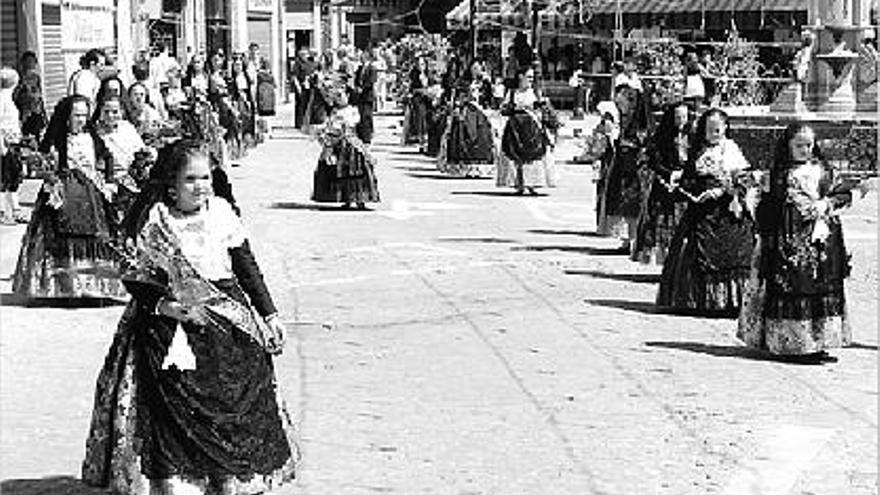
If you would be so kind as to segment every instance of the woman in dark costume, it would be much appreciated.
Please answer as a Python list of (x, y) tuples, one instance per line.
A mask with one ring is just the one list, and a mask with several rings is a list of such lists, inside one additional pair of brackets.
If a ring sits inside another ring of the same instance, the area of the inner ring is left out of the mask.
[(41, 152), (48, 153), (53, 149), (57, 155), (55, 174), (47, 177), (37, 198), (32, 216), (23, 240), (13, 280), (13, 293), (27, 297), (56, 298), (89, 297), (123, 299), (127, 296), (119, 278), (119, 258), (110, 244), (118, 227), (114, 221), (111, 205), (113, 194), (113, 172), (110, 155), (88, 122), (90, 113), (89, 102), (84, 96), (72, 95), (61, 100), (56, 107), (40, 147)]
[(671, 104), (665, 111), (649, 145), (647, 166), (651, 169), (649, 173), (652, 177), (646, 201), (639, 217), (635, 242), (631, 259), (643, 263), (663, 264), (672, 236), (686, 209), (686, 199), (673, 190), (679, 181), (688, 158), (689, 133), (691, 128), (688, 107), (682, 102)]
[(718, 109), (711, 109), (703, 114), (698, 122), (688, 163), (682, 176), (680, 189), (690, 202), (673, 238), (663, 268), (657, 301), (658, 305), (668, 309), (710, 315), (720, 314), (729, 315), (738, 313), (741, 304), (743, 289), (748, 279), (753, 245), (753, 222), (743, 205), (745, 179), (749, 165), (736, 143), (726, 137), (727, 114)]
[(429, 85), (427, 70), (427, 64), (424, 58), (420, 56), (409, 74), (409, 99), (407, 103), (403, 136), (404, 144), (416, 144), (425, 145), (427, 141), (427, 114), (429, 102), (425, 92)]
[(90, 430), (81, 477), (88, 484), (123, 494), (175, 495), (184, 493), (245, 494), (265, 492), (292, 478), (298, 453), (276, 380), (272, 356), (282, 351), (284, 329), (249, 246), (243, 225), (226, 201), (210, 194), (210, 168), (206, 151), (199, 144), (182, 140), (162, 150), (145, 193), (154, 200), (146, 210), (131, 217), (141, 223), (129, 261), (131, 268), (123, 278), (132, 298), (123, 316), (98, 379)]
[(774, 166), (770, 173), (768, 190), (761, 195), (756, 214), (759, 239), (752, 265), (752, 274), (740, 316), (738, 337), (751, 347), (768, 350), (774, 354), (811, 362), (834, 361), (825, 351), (850, 344), (852, 336), (847, 317), (844, 283), (850, 268), (839, 215), (840, 210), (852, 203), (851, 183), (837, 181), (833, 170), (821, 159), (813, 129), (802, 123), (790, 124), (778, 142)]
[(308, 101), (308, 106), (306, 111), (307, 123), (307, 128), (314, 126), (320, 126), (324, 124), (328, 118), (332, 110), (332, 100), (337, 97), (336, 93), (340, 92), (343, 85), (338, 74), (335, 74), (332, 68), (332, 60), (328, 54), (324, 58), (320, 68), (311, 75), (311, 97)]
[(479, 102), (481, 87), (478, 80), (463, 89), (461, 100), (450, 116), (450, 122), (443, 137), (438, 163), (438, 169), (446, 174), (463, 177), (490, 177), (494, 175), (496, 152), (492, 125)]
[(615, 145), (615, 154), (608, 170), (604, 177), (604, 189), (600, 207), (600, 222), (598, 230), (601, 235), (618, 237), (623, 243), (621, 248), (629, 254), (631, 250), (631, 242), (636, 236), (636, 226), (641, 208), (643, 195), (639, 170), (645, 156), (647, 134), (650, 122), (650, 113), (644, 93), (628, 85), (620, 85), (615, 90), (615, 103), (618, 108), (620, 117), (619, 136)]
[(427, 140), (426, 144), (422, 150), (424, 154), (430, 157), (437, 157), (440, 151), (442, 137), (446, 129), (452, 103), (451, 98), (454, 91), (446, 91), (440, 81), (433, 77), (429, 77), (429, 86), (426, 92), (428, 99), (428, 103), (426, 108), (427, 134)]

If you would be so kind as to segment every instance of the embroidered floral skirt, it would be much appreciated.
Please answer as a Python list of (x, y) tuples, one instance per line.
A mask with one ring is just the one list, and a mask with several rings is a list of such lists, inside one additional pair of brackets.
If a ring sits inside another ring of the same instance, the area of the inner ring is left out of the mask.
[(31, 298), (76, 298), (87, 297), (126, 300), (129, 296), (120, 280), (120, 270), (119, 257), (110, 245), (110, 208), (104, 205), (97, 188), (86, 191), (99, 211), (76, 211), (84, 216), (93, 215), (95, 219), (86, 219), (83, 223), (93, 224), (97, 233), (83, 233), (65, 232), (63, 215), (48, 204), (48, 195), (44, 192), (39, 194), (32, 216), (23, 239), (13, 279), (13, 294)]
[(718, 199), (689, 206), (672, 240), (663, 268), (657, 300), (657, 305), (669, 309), (708, 314), (738, 315), (744, 289), (749, 276), (753, 245), (753, 222), (747, 217), (738, 218), (729, 212), (730, 196), (726, 195)]
[[(276, 383), (271, 356), (242, 330), (227, 322), (204, 325), (183, 324), (182, 328), (196, 361), (196, 370), (161, 369), (175, 332), (176, 321), (150, 314), (149, 310), (133, 300), (125, 311), (97, 382), (94, 407), (82, 470), (83, 482), (121, 494), (154, 493), (165, 495), (180, 493), (209, 493), (219, 485), (230, 486), (235, 494), (255, 494), (270, 490), (293, 478), (298, 455), (292, 427)], [(217, 282), (218, 288), (243, 302), (245, 296), (232, 280)]]
[(801, 239), (792, 239), (801, 246), (802, 259), (782, 259), (778, 239), (761, 236), (755, 250), (750, 277), (739, 318), (737, 335), (746, 345), (780, 355), (804, 355), (849, 345), (853, 338), (848, 321), (843, 280), (848, 273), (848, 262), (839, 223), (834, 223), (828, 240), (821, 244), (811, 243), (808, 235)]

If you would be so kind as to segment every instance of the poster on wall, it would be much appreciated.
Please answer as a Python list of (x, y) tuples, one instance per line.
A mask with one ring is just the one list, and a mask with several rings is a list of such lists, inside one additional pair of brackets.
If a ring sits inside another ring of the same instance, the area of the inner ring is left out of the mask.
[(254, 12), (273, 12), (273, 6), (274, 0), (248, 0), (248, 10)]
[(114, 26), (114, 11), (113, 0), (80, 0), (76, 2), (63, 2), (61, 14), (62, 38), (62, 46), (65, 51), (83, 51), (93, 48), (111, 47), (115, 45)]

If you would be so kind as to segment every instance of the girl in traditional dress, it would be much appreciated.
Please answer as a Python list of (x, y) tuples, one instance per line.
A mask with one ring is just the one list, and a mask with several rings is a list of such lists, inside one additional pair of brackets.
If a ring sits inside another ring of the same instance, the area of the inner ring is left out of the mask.
[(344, 96), (344, 84), (341, 80), (341, 77), (332, 69), (332, 58), (328, 57), (324, 57), (321, 66), (311, 77), (312, 96), (309, 100), (308, 106), (306, 111), (307, 123), (307, 128), (314, 126), (320, 126), (324, 124), (332, 111), (336, 99)]
[(762, 194), (757, 209), (757, 228), (759, 236), (752, 267), (752, 274), (740, 316), (738, 337), (751, 347), (768, 350), (774, 354), (809, 361), (836, 361), (825, 351), (850, 344), (852, 336), (847, 319), (844, 283), (850, 269), (839, 216), (840, 210), (851, 203), (851, 184), (836, 180), (834, 172), (820, 157), (813, 129), (801, 122), (788, 126), (777, 145), (774, 167), (771, 171), (768, 190)]
[(748, 279), (753, 243), (753, 222), (743, 206), (744, 191), (741, 182), (749, 165), (736, 143), (726, 137), (728, 116), (721, 109), (711, 109), (703, 114), (698, 121), (688, 163), (683, 173), (679, 190), (688, 198), (689, 204), (672, 240), (663, 268), (657, 301), (658, 305), (669, 309), (704, 314), (736, 314), (740, 307), (743, 289)]
[(583, 153), (575, 159), (576, 162), (593, 164), (594, 173), (596, 225), (600, 225), (602, 221), (602, 202), (604, 198), (604, 192), (607, 173), (611, 166), (615, 155), (615, 148), (619, 134), (619, 112), (616, 105), (610, 101), (602, 101), (597, 104), (596, 109), (600, 116), (600, 120), (592, 132), (585, 140)]
[(491, 123), (480, 103), (481, 81), (475, 81), (469, 85), (463, 93), (460, 104), (452, 111), (449, 124), (442, 140), (438, 163), (438, 169), (442, 172), (453, 176), (466, 177), (491, 177), (495, 171), (495, 137)]
[(639, 217), (635, 242), (633, 247), (632, 260), (648, 264), (650, 263), (663, 264), (674, 232), (686, 209), (686, 199), (674, 190), (679, 181), (688, 158), (689, 135), (691, 127), (689, 117), (689, 109), (682, 101), (669, 106), (663, 114), (661, 121), (650, 141), (647, 165), (653, 178)]
[(541, 111), (539, 101), (532, 87), (533, 72), (529, 70), (520, 75), (520, 85), (513, 97), (514, 106), (504, 112), (508, 116), (502, 137), (502, 144), (497, 171), (497, 187), (514, 187), (517, 194), (524, 194), (527, 190), (532, 195), (537, 195), (537, 188), (548, 187), (555, 187), (556, 183), (554, 159), (552, 149), (555, 138), (548, 122)]
[(112, 180), (116, 187), (112, 203), (115, 224), (120, 222), (133, 202), (142, 184), (148, 176), (148, 169), (155, 157), (155, 151), (146, 145), (133, 124), (122, 118), (123, 108), (119, 96), (107, 95), (103, 99), (99, 96), (98, 105), (93, 118), (93, 126), (97, 137), (108, 152), (105, 166), (112, 169)]
[(249, 245), (245, 229), (226, 201), (211, 195), (211, 178), (208, 154), (198, 143), (180, 141), (162, 150), (145, 195), (153, 199), (133, 220), (140, 224), (124, 282), (132, 297), (121, 320), (98, 380), (82, 475), (84, 482), (116, 493), (164, 495), (206, 493), (229, 495), (263, 493), (293, 478), (297, 451), (275, 377), (272, 355), (281, 352), (285, 331)]
[(424, 57), (419, 57), (415, 65), (409, 73), (409, 96), (405, 112), (403, 134), (404, 144), (417, 144), (424, 146), (427, 141), (428, 124), (427, 116), (429, 100), (425, 92), (429, 84), (427, 69), (427, 63)]
[(446, 129), (451, 105), (452, 91), (446, 91), (441, 83), (442, 79), (433, 74), (429, 78), (429, 85), (425, 91), (427, 99), (426, 114), (426, 134), (427, 136), (425, 145), (421, 150), (424, 154), (430, 157), (435, 157), (439, 154), (441, 145), (442, 137)]
[(29, 297), (79, 297), (124, 298), (126, 293), (119, 279), (119, 259), (111, 244), (115, 226), (110, 206), (113, 190), (113, 170), (109, 163), (109, 154), (100, 139), (96, 138), (89, 123), (89, 100), (81, 95), (72, 95), (61, 100), (54, 111), (40, 148), (45, 153), (55, 150), (57, 167), (56, 173), (46, 179), (36, 201), (33, 214), (24, 237), (13, 280), (13, 293)]
[(356, 204), (358, 209), (365, 210), (367, 203), (380, 201), (377, 180), (374, 169), (374, 159), (364, 143), (357, 137), (355, 128), (358, 122), (358, 113), (355, 107), (346, 105), (345, 93), (341, 91), (331, 101), (334, 109), (325, 127), (319, 131), (318, 138), (323, 147), (314, 175), (313, 201), (319, 202), (342, 203), (343, 208), (349, 208), (352, 203)]
[(314, 175), (313, 201), (319, 202), (342, 203), (342, 208), (349, 208), (354, 202), (360, 210), (366, 210), (366, 203), (380, 202), (377, 180), (375, 173), (375, 161), (362, 141), (358, 139), (355, 133), (355, 127), (357, 123), (357, 115), (355, 107), (347, 107), (341, 110), (334, 111), (324, 129), (319, 131), (318, 138), (323, 147)]
[(243, 58), (239, 55), (233, 58), (230, 77), (228, 84), (231, 97), (236, 109), (239, 123), (239, 131), (233, 141), (233, 159), (243, 157), (247, 147), (254, 146), (255, 120), (252, 83), (245, 69)]
[(641, 91), (628, 84), (615, 87), (614, 102), (619, 111), (619, 134), (615, 147), (615, 153), (604, 176), (604, 187), (600, 205), (600, 220), (598, 228), (600, 235), (618, 237), (621, 241), (621, 251), (631, 254), (631, 243), (636, 235), (636, 228), (643, 198), (641, 183), (639, 172), (645, 153), (649, 114), (647, 99)]

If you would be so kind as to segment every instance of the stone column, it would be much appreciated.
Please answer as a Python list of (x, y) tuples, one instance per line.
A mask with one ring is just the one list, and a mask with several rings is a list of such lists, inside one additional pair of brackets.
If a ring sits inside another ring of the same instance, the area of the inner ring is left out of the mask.
[(313, 0), (313, 38), (312, 46), (319, 54), (323, 52), (323, 33), (321, 15), (321, 4), (320, 0)]

